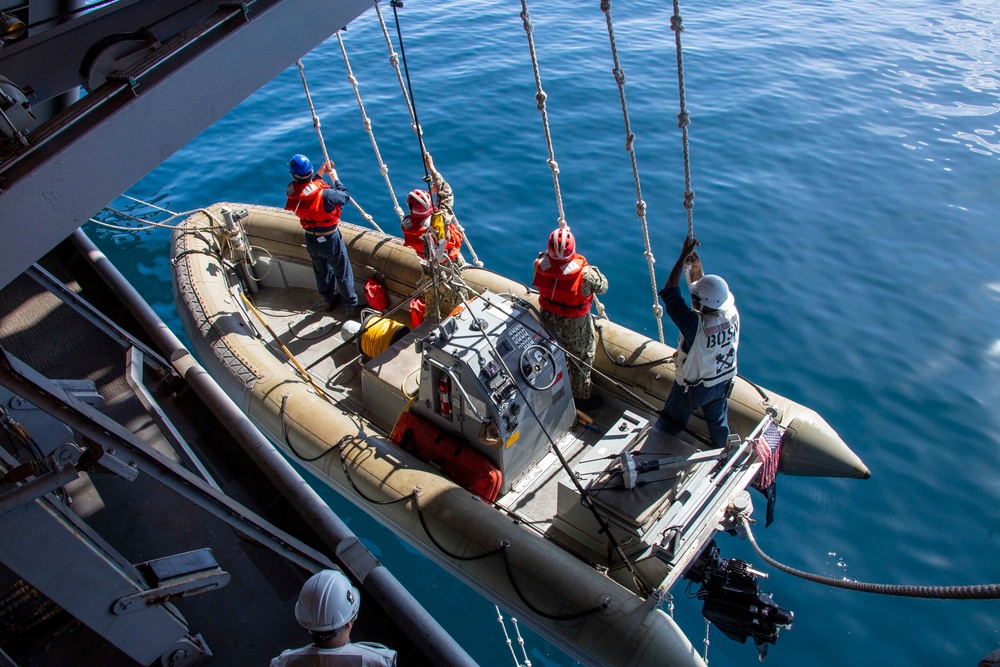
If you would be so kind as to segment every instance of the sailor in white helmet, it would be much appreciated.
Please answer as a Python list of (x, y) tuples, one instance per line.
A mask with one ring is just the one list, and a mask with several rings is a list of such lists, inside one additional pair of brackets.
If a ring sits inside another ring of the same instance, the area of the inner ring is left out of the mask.
[(350, 643), (350, 633), (360, 607), (360, 594), (345, 575), (335, 570), (323, 570), (308, 579), (301, 590), (295, 609), (296, 621), (309, 631), (313, 641), (311, 645), (285, 651), (270, 662), (270, 667), (396, 667), (396, 652), (378, 644), (363, 642)]
[[(676, 436), (686, 426), (692, 412), (700, 407), (707, 424), (710, 437), (716, 447), (724, 447), (728, 439), (728, 396), (737, 371), (737, 354), (740, 324), (734, 299), (725, 280), (716, 275), (704, 275), (701, 261), (694, 248), (700, 243), (689, 235), (660, 295), (664, 302), (667, 314), (680, 331), (674, 383), (662, 409), (656, 427)], [(688, 306), (681, 294), (679, 284), (685, 265), (690, 266), (690, 290), (692, 306)]]

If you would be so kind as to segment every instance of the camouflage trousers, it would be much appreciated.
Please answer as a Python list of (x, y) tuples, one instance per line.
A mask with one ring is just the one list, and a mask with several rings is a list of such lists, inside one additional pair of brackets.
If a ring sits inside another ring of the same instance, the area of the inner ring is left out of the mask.
[(570, 370), (572, 394), (577, 400), (590, 398), (592, 386), (590, 366), (593, 362), (596, 352), (596, 334), (592, 318), (589, 313), (585, 316), (573, 318), (558, 315), (542, 310), (540, 314), (542, 323), (566, 351), (584, 361), (585, 366), (567, 356), (567, 362)]

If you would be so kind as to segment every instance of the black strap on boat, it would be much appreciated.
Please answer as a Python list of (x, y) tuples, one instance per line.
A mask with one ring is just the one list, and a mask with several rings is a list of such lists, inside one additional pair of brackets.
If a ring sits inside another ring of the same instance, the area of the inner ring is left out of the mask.
[(600, 605), (574, 614), (564, 615), (553, 615), (540, 610), (527, 599), (515, 581), (507, 552), (510, 545), (506, 540), (501, 540), (499, 548), (472, 556), (464, 556), (450, 552), (435, 537), (430, 530), (416, 492), (389, 501), (380, 501), (365, 494), (351, 478), (343, 452), (343, 445), (350, 441), (355, 440), (356, 436), (349, 434), (341, 438), (336, 445), (320, 456), (336, 449), (340, 450), (340, 458), (343, 471), (348, 482), (357, 494), (366, 501), (375, 505), (389, 505), (412, 499), (421, 525), (428, 538), (438, 550), (450, 558), (459, 561), (472, 561), (482, 559), (498, 553), (502, 554), (506, 573), (513, 589), (524, 604), (537, 615), (553, 620), (566, 621), (578, 619), (588, 614), (604, 610), (610, 603), (610, 598), (605, 598)]
[(828, 586), (850, 590), (886, 595), (920, 598), (957, 600), (962, 599), (1000, 599), (1000, 584), (985, 584), (945, 586), (897, 585), (861, 582), (824, 576), (799, 570), (783, 564), (766, 555), (756, 541), (746, 516), (740, 516), (739, 518), (756, 553), (769, 564), (778, 569), (791, 575)]
[(400, 47), (400, 52), (408, 90), (415, 128), (415, 132), (417, 136), (420, 148), (421, 164), (423, 164), (425, 176), (424, 178), (428, 185), (428, 189), (430, 190), (431, 177), (424, 157), (426, 150), (422, 136), (422, 128), (418, 119), (415, 100), (412, 88), (401, 30), (399, 18), (397, 9), (403, 6), (402, 0), (390, 0), (390, 6), (392, 7), (395, 24)]
[(281, 404), (279, 410), (279, 419), (281, 427), (283, 440), (289, 449), (300, 461), (308, 463), (316, 461), (329, 454), (337, 448), (340, 443), (337, 444), (314, 457), (305, 457), (296, 450), (289, 439), (288, 434), (285, 417), (285, 407), (289, 397), (287, 394), (282, 396)]
[(508, 542), (502, 540), (499, 551), (502, 551), (504, 558), (504, 563), (508, 578), (515, 592), (524, 604), (535, 614), (548, 619), (558, 621), (568, 621), (575, 620), (589, 614), (607, 609), (610, 603), (610, 597), (606, 596), (602, 601), (601, 604), (589, 609), (577, 613), (564, 615), (556, 615), (547, 613), (539, 609), (527, 599), (514, 579), (507, 552), (510, 546)]

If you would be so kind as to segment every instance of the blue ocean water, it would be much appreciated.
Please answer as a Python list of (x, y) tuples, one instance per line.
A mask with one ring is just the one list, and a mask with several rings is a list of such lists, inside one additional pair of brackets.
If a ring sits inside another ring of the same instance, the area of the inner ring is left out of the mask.
[[(695, 206), (694, 224), (707, 270), (725, 275), (737, 298), (743, 320), (740, 374), (821, 412), (874, 472), (869, 481), (780, 477), (776, 523), (757, 537), (771, 556), (801, 569), (865, 581), (943, 585), (1000, 582), (1000, 453), (997, 412), (1000, 389), (1000, 5), (991, 0), (698, 1), (685, 3), (684, 60)], [(399, 13), (416, 104), (428, 148), (456, 193), (456, 209), (486, 266), (524, 281), (558, 214), (529, 55), (518, 2), (409, 1)], [(534, 3), (531, 14), (566, 215), (584, 254), (607, 274), (612, 288), (604, 300), (610, 317), (655, 338), (653, 303), (604, 14), (591, 3)], [(766, 568), (746, 542), (722, 536), (723, 555), (746, 559), (772, 575), (761, 586), (797, 616), (767, 657), (769, 665), (972, 665), (1000, 644), (1000, 602), (916, 600), (834, 590)], [(282, 205), (289, 157), (296, 151), (321, 156), (297, 70), (293, 66), (136, 184), (128, 194), (179, 212), (223, 200)], [(686, 233), (675, 55), (669, 3), (642, 0), (611, 7), (660, 285)], [(482, 665), (513, 665), (492, 605), (340, 499), (320, 489), (365, 542)], [(398, 225), (335, 38), (302, 59), (330, 154), (353, 197), (387, 230)], [(397, 196), (420, 185), (423, 174), (417, 145), (374, 11), (367, 12), (342, 35)], [(87, 225), (86, 230), (178, 334), (167, 261), (168, 231), (125, 233)], [(755, 651), (712, 632), (708, 658), (715, 665), (754, 664)], [(677, 589), (677, 620), (700, 649), (704, 630), (699, 605)], [(532, 665), (571, 665), (575, 662), (522, 626)], [(666, 320), (668, 343), (676, 333)]]

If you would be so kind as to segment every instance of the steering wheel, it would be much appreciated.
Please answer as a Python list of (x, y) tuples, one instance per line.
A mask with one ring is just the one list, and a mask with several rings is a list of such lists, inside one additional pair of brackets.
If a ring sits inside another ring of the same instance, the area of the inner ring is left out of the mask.
[[(555, 358), (549, 349), (541, 345), (533, 344), (524, 349), (520, 356), (518, 365), (523, 378), (528, 386), (537, 391), (546, 391), (554, 385), (557, 377), (556, 369), (557, 365)], [(551, 369), (551, 379), (543, 386), (539, 386), (535, 381), (542, 373), (547, 364)], [(532, 360), (527, 357), (532, 350), (539, 350), (545, 358)]]

